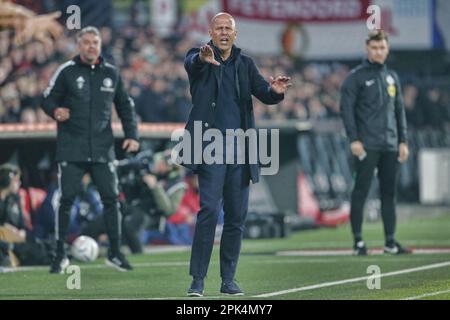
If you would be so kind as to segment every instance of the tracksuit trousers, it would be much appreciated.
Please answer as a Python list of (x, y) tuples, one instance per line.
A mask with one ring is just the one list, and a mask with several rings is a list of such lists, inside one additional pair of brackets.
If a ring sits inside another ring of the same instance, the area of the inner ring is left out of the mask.
[(85, 173), (89, 173), (99, 192), (103, 205), (103, 212), (106, 229), (109, 239), (111, 254), (115, 255), (119, 252), (121, 232), (121, 218), (119, 206), (119, 200), (118, 181), (116, 171), (113, 163), (66, 162), (62, 162), (58, 164), (58, 170), (59, 186), (61, 194), (60, 204), (55, 223), (55, 234), (57, 241), (57, 255), (64, 255), (64, 242), (67, 236), (70, 219), (71, 209), (74, 202), (81, 190), (81, 184), (82, 178)]
[(378, 174), (380, 190), (381, 206), (381, 212), (384, 228), (385, 238), (386, 242), (393, 241), (396, 227), (396, 190), (398, 166), (398, 152), (392, 151), (380, 151), (366, 150), (367, 154), (363, 161), (355, 157), (355, 164), (356, 174), (354, 187), (351, 198), (351, 211), (350, 215), (352, 231), (356, 242), (362, 240), (362, 234), (363, 212), (364, 206), (372, 181), (376, 167), (378, 170)]

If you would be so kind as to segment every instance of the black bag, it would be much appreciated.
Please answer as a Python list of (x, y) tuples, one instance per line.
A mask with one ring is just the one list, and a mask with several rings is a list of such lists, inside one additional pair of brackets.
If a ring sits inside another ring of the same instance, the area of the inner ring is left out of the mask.
[(44, 265), (50, 265), (52, 257), (52, 253), (51, 244), (41, 241), (36, 240), (35, 242), (15, 243), (13, 252), (19, 260), (21, 266)]

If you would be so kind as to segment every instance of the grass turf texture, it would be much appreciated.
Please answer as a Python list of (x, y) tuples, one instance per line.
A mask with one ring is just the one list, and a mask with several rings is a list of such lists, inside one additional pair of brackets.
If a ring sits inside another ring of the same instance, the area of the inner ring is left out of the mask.
[[(292, 250), (335, 249), (351, 249), (352, 243), (349, 224), (333, 229), (326, 229), (303, 231), (292, 233), (288, 238), (280, 239), (244, 240), (236, 279), (246, 294), (243, 299), (265, 299), (257, 296), (262, 294), (343, 280), (369, 276), (366, 269), (371, 265), (378, 265), (383, 273), (402, 270), (450, 261), (450, 253), (418, 254), (401, 256), (381, 255), (371, 255), (364, 257), (354, 257), (349, 255), (329, 256), (278, 256), (276, 252)], [(130, 262), (134, 264), (135, 270), (127, 273), (119, 272), (105, 266), (102, 258), (93, 263), (85, 264), (72, 261), (81, 267), (81, 290), (67, 290), (66, 281), (70, 275), (49, 275), (47, 267), (38, 267), (19, 271), (0, 274), (0, 299), (192, 299), (185, 296), (190, 280), (188, 273), (190, 251), (186, 250), (179, 252), (163, 252), (130, 256)], [(323, 287), (273, 296), (268, 299), (400, 299), (438, 292), (444, 293), (424, 297), (420, 299), (450, 299), (450, 266), (443, 267), (381, 278), (381, 290), (368, 290), (365, 280)], [(397, 237), (403, 245), (415, 248), (440, 247), (450, 248), (450, 213), (435, 217), (418, 216), (399, 221)], [(215, 246), (205, 286), (205, 299), (232, 299), (219, 294), (220, 283), (219, 270), (219, 247)], [(378, 223), (365, 223), (363, 234), (369, 249), (383, 247), (383, 237), (382, 224)]]

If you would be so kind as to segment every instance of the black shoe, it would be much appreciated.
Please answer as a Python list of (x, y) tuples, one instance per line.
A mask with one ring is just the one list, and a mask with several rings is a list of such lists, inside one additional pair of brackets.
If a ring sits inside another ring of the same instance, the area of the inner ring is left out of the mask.
[(106, 265), (113, 267), (119, 271), (126, 272), (124, 271), (129, 271), (133, 270), (133, 268), (122, 253), (120, 253), (116, 255), (108, 255), (107, 259), (105, 261)]
[(412, 250), (411, 249), (402, 247), (398, 242), (393, 242), (391, 243), (387, 243), (384, 248), (384, 253), (389, 254), (395, 255), (404, 254), (411, 254), (412, 252)]
[(365, 256), (369, 253), (367, 253), (367, 249), (365, 244), (364, 241), (359, 241), (355, 243), (353, 247), (353, 255), (358, 256)]
[(187, 296), (194, 297), (201, 297), (203, 296), (204, 288), (204, 280), (201, 278), (194, 278), (187, 292)]
[(235, 281), (229, 281), (225, 282), (222, 282), (220, 290), (221, 293), (223, 294), (236, 296), (240, 296), (244, 295), (244, 294)]
[(49, 273), (54, 274), (63, 274), (65, 269), (70, 265), (70, 263), (69, 259), (65, 256), (56, 256), (53, 260), (50, 267)]

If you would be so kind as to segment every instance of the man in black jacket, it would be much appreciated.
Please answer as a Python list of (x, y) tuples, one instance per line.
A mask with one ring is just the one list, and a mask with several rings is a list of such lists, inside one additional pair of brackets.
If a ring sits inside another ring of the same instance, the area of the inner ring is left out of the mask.
[[(201, 129), (214, 129), (221, 132), (224, 142), (226, 133), (238, 129), (251, 130), (255, 127), (252, 102), (252, 94), (266, 104), (275, 104), (282, 101), (285, 93), (290, 85), (288, 77), (280, 76), (267, 82), (259, 73), (252, 59), (242, 53), (234, 44), (237, 34), (234, 17), (226, 13), (219, 13), (211, 19), (209, 31), (212, 41), (202, 47), (190, 49), (185, 58), (185, 67), (189, 77), (193, 106), (186, 127), (187, 132), (195, 138), (196, 132), (195, 122), (201, 124)], [(240, 164), (236, 161), (232, 163), (203, 163), (182, 163), (198, 173), (200, 196), (200, 210), (197, 217), (190, 264), (190, 275), (194, 278), (188, 291), (188, 296), (203, 296), (204, 280), (206, 276), (213, 246), (215, 229), (222, 206), (224, 210), (224, 224), (220, 248), (220, 264), (222, 283), (220, 291), (225, 294), (242, 295), (242, 291), (234, 281), (248, 205), (249, 181), (257, 182), (259, 177), (258, 163), (250, 163)], [(196, 146), (192, 149), (198, 149), (203, 150), (203, 146)], [(227, 150), (219, 156), (226, 158)], [(246, 155), (253, 151), (247, 148)]]
[(50, 273), (62, 273), (69, 262), (64, 251), (64, 241), (66, 237), (71, 207), (79, 191), (81, 179), (85, 172), (90, 173), (100, 193), (104, 207), (105, 220), (110, 246), (106, 263), (122, 271), (131, 270), (131, 266), (120, 251), (121, 218), (119, 210), (117, 177), (115, 167), (112, 162), (115, 158), (114, 141), (111, 125), (112, 104), (114, 103), (125, 133), (125, 139), (122, 146), (127, 152), (137, 151), (139, 147), (134, 104), (125, 89), (118, 70), (101, 57), (101, 40), (99, 32), (95, 27), (85, 27), (77, 36), (79, 55), (60, 66), (50, 81), (49, 86), (44, 93), (43, 110), (57, 121), (58, 126), (56, 159), (58, 163), (61, 197), (55, 232), (57, 241), (57, 251), (50, 269)]
[(375, 168), (377, 168), (380, 183), (381, 203), (381, 212), (384, 226), (385, 238), (384, 252), (392, 254), (410, 253), (409, 249), (403, 248), (395, 239), (396, 215), (395, 208), (396, 186), (396, 180), (398, 164), (406, 161), (409, 154), (407, 142), (407, 129), (405, 113), (401, 92), (400, 82), (397, 74), (386, 66), (385, 61), (389, 53), (388, 36), (381, 30), (370, 33), (366, 41), (367, 60), (350, 72), (341, 89), (341, 111), (347, 135), (351, 143), (351, 151), (355, 158), (356, 172), (355, 183), (351, 199), (351, 223), (354, 240), (354, 255), (367, 255), (367, 249), (361, 234), (364, 204), (370, 187)]

